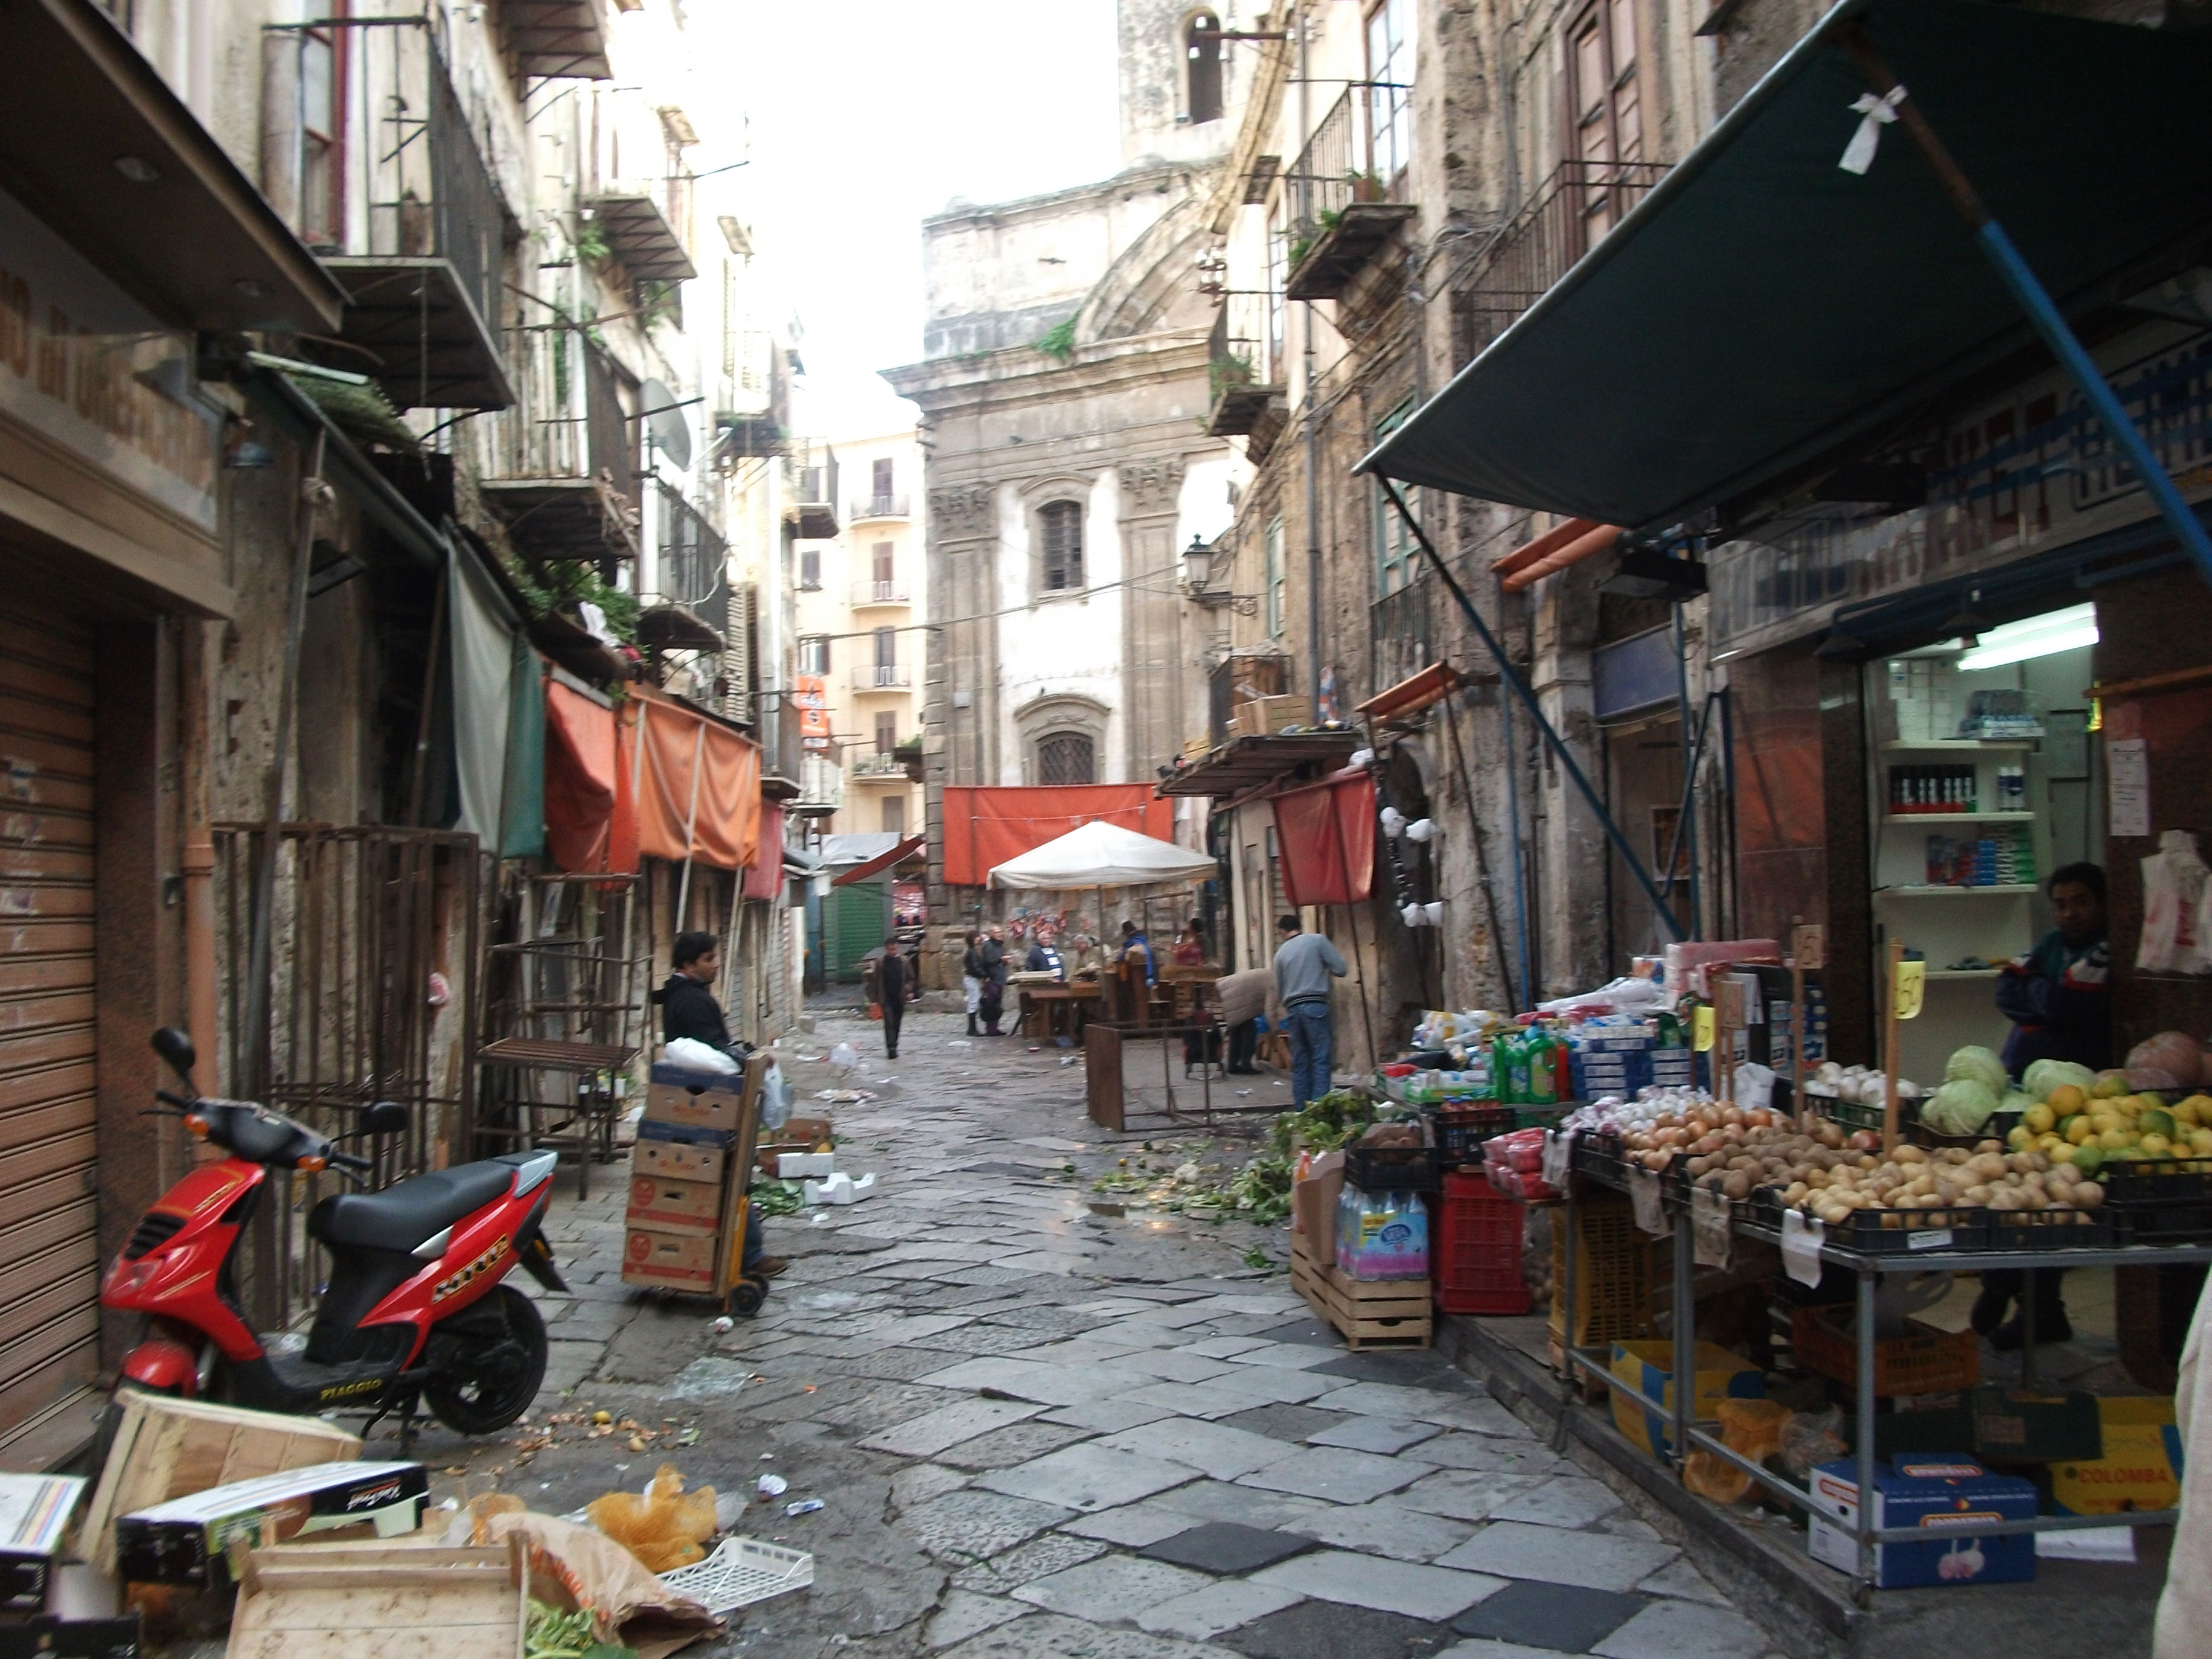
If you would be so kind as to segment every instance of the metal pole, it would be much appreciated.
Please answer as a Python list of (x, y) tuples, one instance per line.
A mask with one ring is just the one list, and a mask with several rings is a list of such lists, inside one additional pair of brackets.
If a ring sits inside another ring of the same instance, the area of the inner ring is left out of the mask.
[(2212, 538), (2185, 501), (2019, 250), (1856, 24), (1838, 30), (1838, 38), (1878, 94), (1894, 99), (1895, 116), (1975, 234), (1983, 251), (2032, 324), (2077, 386), (2177, 539), (2207, 581), (2212, 583)]
[(277, 863), (281, 850), (284, 789), (295, 721), (296, 684), (304, 631), (316, 522), (326, 487), (321, 479), (328, 428), (318, 428), (307, 472), (300, 487), (297, 554), (290, 580), (272, 752), (264, 779), (264, 814), (249, 939), (247, 997), (243, 1019), (246, 1054), (252, 1073), (246, 1083), (252, 1098), (264, 1097), (269, 1085), (272, 1055), (269, 1037), (273, 920)]
[(1509, 697), (1501, 702), (1510, 851), (1513, 865), (1513, 880), (1517, 952), (1521, 979), (1520, 997), (1533, 1008), (1534, 994), (1528, 932), (1525, 858), (1522, 842), (1518, 783), (1518, 752), (1512, 714), (1512, 700)]
[(1693, 1211), (1686, 1209), (1674, 1216), (1673, 1252), (1674, 1388), (1672, 1442), (1674, 1461), (1678, 1480), (1685, 1474), (1691, 1445), (1690, 1431), (1695, 1418), (1695, 1271)]
[(1872, 1267), (1862, 1260), (1856, 1276), (1856, 1476), (1857, 1484), (1856, 1560), (1861, 1593), (1870, 1590), (1876, 1578), (1873, 1532), (1875, 1404), (1875, 1275)]
[(1572, 755), (1544, 714), (1540, 703), (1406, 504), (1394, 480), (1377, 475), (1380, 484), (1498, 665), (1502, 680), (1522, 702), (1554, 756), (1590, 809), (1612, 845), (1636, 878), (1670, 937), (1678, 941), (1686, 938), (1684, 929)]
[[(1303, 337), (1304, 495), (1308, 546), (1307, 559), (1310, 692), (1317, 724), (1322, 719), (1321, 578), (1322, 562), (1319, 516), (1314, 302), (1304, 301)], [(1300, 144), (1311, 142), (1308, 65), (1309, 22), (1303, 6), (1297, 21)], [(1301, 181), (1302, 217), (1310, 223), (1313, 185), (1310, 178)]]

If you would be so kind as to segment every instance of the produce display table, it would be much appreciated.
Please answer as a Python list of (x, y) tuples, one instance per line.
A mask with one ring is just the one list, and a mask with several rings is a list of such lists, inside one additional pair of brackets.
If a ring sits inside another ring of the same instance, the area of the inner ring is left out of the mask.
[(1065, 1036), (1079, 1042), (1088, 1012), (1101, 995), (1096, 981), (1060, 983), (1018, 985), (1021, 1030), (1027, 1037), (1044, 1039)]
[[(1699, 1449), (1718, 1457), (1767, 1490), (1814, 1514), (1822, 1512), (1808, 1488), (1747, 1459), (1723, 1443), (1713, 1423), (1694, 1419), (1696, 1333), (1694, 1236), (1687, 1206), (1672, 1200), (1671, 1299), (1677, 1314), (1672, 1335), (1674, 1401), (1667, 1403), (1612, 1372), (1610, 1350), (1575, 1345), (1571, 1324), (1577, 1290), (1578, 1193), (1583, 1182), (1625, 1193), (1628, 1185), (1582, 1167), (1569, 1176), (1565, 1195), (1564, 1267), (1555, 1292), (1570, 1313), (1568, 1340), (1561, 1344), (1563, 1378), (1571, 1406), (1583, 1375), (1670, 1424), (1671, 1445)], [(2023, 1270), (2028, 1272), (2212, 1262), (2212, 1242), (2011, 1250), (1948, 1249), (1863, 1252), (1823, 1243), (1820, 1252), (1822, 1263), (1849, 1271), (1855, 1276), (1854, 1453), (1858, 1492), (1872, 1492), (1875, 1455), (1876, 1293), (1884, 1275), (1942, 1271)], [(2179, 1511), (2165, 1510), (2075, 1516), (2046, 1516), (1946, 1527), (1946, 1538), (2101, 1528), (2171, 1526)], [(1850, 1523), (1830, 1517), (1856, 1545), (1854, 1599), (1868, 1606), (1875, 1587), (1876, 1545), (1926, 1540), (1924, 1528), (1875, 1528), (1872, 1504), (1861, 1502)], [(2035, 1387), (2033, 1279), (2023, 1291), (2022, 1388)], [(1732, 1234), (1779, 1248), (1780, 1229), (1750, 1218), (1740, 1204), (1730, 1218)], [(1679, 1474), (1683, 1459), (1672, 1459)]]

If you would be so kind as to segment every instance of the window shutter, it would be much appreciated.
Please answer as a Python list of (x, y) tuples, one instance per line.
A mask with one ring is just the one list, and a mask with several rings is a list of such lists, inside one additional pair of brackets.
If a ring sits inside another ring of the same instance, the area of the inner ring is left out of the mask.
[(731, 590), (726, 636), (727, 643), (720, 660), (725, 687), (720, 712), (726, 719), (750, 726), (754, 720), (756, 622), (757, 588), (746, 584)]

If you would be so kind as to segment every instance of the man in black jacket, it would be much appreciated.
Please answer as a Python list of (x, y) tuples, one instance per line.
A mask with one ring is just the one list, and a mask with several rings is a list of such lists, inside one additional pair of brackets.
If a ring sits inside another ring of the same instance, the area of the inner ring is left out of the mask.
[(881, 1008), (887, 1059), (897, 1059), (901, 1025), (908, 998), (908, 964), (902, 955), (899, 939), (895, 935), (886, 939), (876, 971), (877, 1000)]
[(977, 947), (977, 956), (983, 970), (980, 988), (980, 1008), (984, 1035), (995, 1037), (1003, 1035), (999, 1027), (1009, 969), (1000, 927), (989, 927)]
[[(678, 934), (672, 953), (672, 973), (653, 997), (663, 1009), (664, 1042), (689, 1037), (728, 1054), (742, 1066), (750, 1052), (744, 1044), (731, 1040), (720, 1005), (708, 988), (719, 974), (719, 949), (714, 934), (695, 931)], [(786, 1271), (788, 1261), (764, 1254), (762, 1213), (757, 1205), (750, 1205), (741, 1265), (744, 1273), (769, 1278)]]

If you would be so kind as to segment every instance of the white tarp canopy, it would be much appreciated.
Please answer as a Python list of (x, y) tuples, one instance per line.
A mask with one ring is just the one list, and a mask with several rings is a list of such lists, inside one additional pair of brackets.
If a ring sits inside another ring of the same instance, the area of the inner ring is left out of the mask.
[(989, 870), (992, 885), (1018, 889), (1054, 890), (1142, 885), (1206, 878), (1218, 872), (1213, 857), (1096, 819)]

